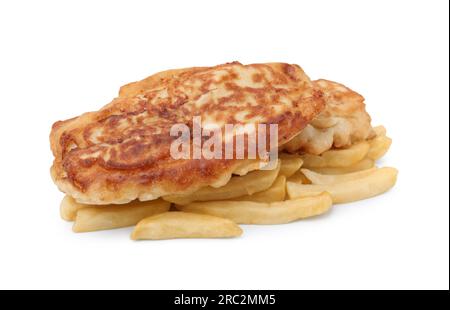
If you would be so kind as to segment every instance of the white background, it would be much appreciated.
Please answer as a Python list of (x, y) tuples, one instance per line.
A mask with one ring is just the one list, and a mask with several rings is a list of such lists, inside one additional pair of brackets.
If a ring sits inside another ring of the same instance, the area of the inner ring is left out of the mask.
[[(407, 289), (432, 288), (449, 289), (449, 142), (448, 1), (229, 1), (2, 1), (0, 5), (0, 107), (1, 117), (0, 288), (149, 289)], [(53, 122), (99, 108), (113, 99), (121, 85), (169, 68), (212, 65), (234, 60), (246, 63), (277, 61), (300, 64), (313, 79), (326, 78), (342, 82), (364, 95), (375, 125), (384, 124), (394, 141), (392, 148), (381, 164), (394, 166), (401, 170), (397, 186), (385, 195), (365, 201), (337, 206), (326, 216), (280, 226), (245, 226), (244, 237), (231, 240), (181, 240), (154, 242), (133, 242), (129, 240), (130, 229), (82, 234), (71, 233), (71, 225), (59, 219), (59, 202), (63, 196), (52, 183), (49, 174), (52, 157), (49, 147), (48, 136)]]

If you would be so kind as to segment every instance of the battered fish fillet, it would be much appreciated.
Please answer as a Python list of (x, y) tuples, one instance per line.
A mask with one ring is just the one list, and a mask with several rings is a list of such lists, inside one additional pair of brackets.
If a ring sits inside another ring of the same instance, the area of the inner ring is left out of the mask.
[(295, 137), (284, 146), (284, 150), (292, 153), (296, 153), (300, 152), (318, 155), (332, 148), (340, 148), (349, 146), (357, 142), (372, 138), (376, 136), (371, 125), (371, 119), (369, 115), (365, 110), (364, 97), (341, 84), (326, 80), (320, 79), (312, 83), (325, 94), (326, 108), (309, 124)]
[[(365, 108), (364, 97), (345, 86), (336, 82), (321, 79), (313, 81), (313, 85), (324, 93), (326, 104), (326, 108), (309, 124), (296, 136), (288, 143), (284, 146), (284, 150), (291, 153), (306, 153), (318, 155), (332, 148), (338, 148), (347, 147), (360, 141), (373, 138), (375, 134), (371, 125), (371, 119)], [(185, 69), (170, 70), (162, 72), (157, 76), (151, 76), (143, 80), (125, 85), (120, 89), (119, 96), (132, 96), (140, 94), (155, 85), (161, 79), (169, 79), (187, 70), (200, 70), (203, 68), (189, 68)]]
[(200, 115), (204, 123), (222, 126), (226, 124), (278, 124), (279, 133), (278, 138), (279, 145), (283, 145), (294, 137), (326, 107), (322, 91), (318, 90), (299, 66), (279, 63), (244, 65), (237, 62), (213, 67), (173, 70), (162, 72), (137, 83), (123, 87), (120, 96), (98, 111), (87, 113), (72, 119), (54, 123), (50, 137), (51, 148), (55, 158), (50, 172), (59, 189), (84, 204), (122, 204), (137, 199), (144, 201), (170, 194), (190, 193), (206, 186), (220, 187), (227, 183), (234, 171), (242, 170), (242, 160), (207, 159), (175, 160), (170, 157), (170, 145), (177, 137), (170, 137), (170, 128), (175, 124), (184, 124), (193, 129), (192, 118)]

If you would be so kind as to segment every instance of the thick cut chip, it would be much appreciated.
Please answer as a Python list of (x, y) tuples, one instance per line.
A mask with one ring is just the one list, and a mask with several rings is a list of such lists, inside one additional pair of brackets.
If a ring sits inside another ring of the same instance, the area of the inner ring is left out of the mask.
[(380, 125), (373, 128), (373, 129), (376, 136), (385, 136), (387, 132), (386, 128), (384, 126)]
[(100, 206), (83, 208), (77, 211), (76, 219), (73, 228), (73, 232), (84, 232), (111, 229), (125, 227), (134, 225), (144, 218), (157, 214), (169, 211), (170, 207), (170, 203), (159, 199), (154, 201), (142, 202), (136, 201), (123, 205)]
[(275, 181), (270, 188), (264, 191), (256, 193), (252, 195), (247, 195), (237, 198), (233, 198), (230, 200), (241, 201), (267, 202), (284, 201), (286, 194), (286, 176), (280, 175)]
[[(297, 134), (326, 107), (323, 94), (311, 81), (299, 66), (280, 63), (245, 65), (236, 62), (207, 68), (192, 68), (160, 73), (141, 83), (136, 83), (123, 88), (121, 96), (96, 112), (86, 113), (68, 120), (54, 123), (50, 137), (51, 148), (55, 158), (51, 171), (53, 179), (60, 189), (81, 203), (96, 204), (126, 203), (133, 200), (152, 200), (165, 195), (189, 193), (207, 186), (218, 187), (227, 183), (234, 171), (239, 169), (241, 159), (207, 159), (203, 156), (193, 160), (193, 146), (189, 159), (176, 159), (171, 156), (171, 144), (180, 137), (170, 135), (171, 128), (176, 124), (190, 129), (189, 144), (193, 144), (192, 137), (195, 115), (201, 118), (203, 128), (218, 128), (224, 132), (225, 124), (260, 125), (278, 124), (278, 145), (283, 145)], [(266, 130), (265, 137), (269, 142), (270, 130)], [(244, 143), (244, 155), (248, 150), (248, 143)], [(271, 146), (266, 142), (266, 148)]]
[(323, 193), (315, 196), (270, 203), (263, 203), (247, 201), (212, 201), (208, 202), (194, 203), (184, 206), (175, 206), (181, 211), (204, 214), (227, 218), (239, 224), (280, 224), (287, 223), (301, 219), (319, 215), (328, 211), (332, 205), (332, 199), (328, 193)]
[(347, 167), (355, 164), (362, 160), (367, 154), (369, 150), (370, 146), (368, 142), (364, 141), (356, 144), (344, 149), (335, 149), (327, 151), (320, 155), (305, 154), (301, 156), (303, 163), (303, 167), (308, 168), (338, 167)]
[(250, 160), (242, 160), (242, 164), (241, 162), (234, 170), (233, 173), (234, 175), (243, 176), (254, 170), (259, 170), (268, 165), (268, 161)]
[(242, 229), (235, 223), (228, 219), (207, 215), (179, 212), (168, 212), (146, 218), (139, 222), (135, 228), (131, 236), (132, 240), (157, 240), (183, 238), (223, 238), (236, 237), (242, 235)]
[(345, 174), (336, 175), (322, 174), (313, 171), (308, 169), (301, 169), (301, 172), (309, 179), (312, 184), (326, 185), (340, 183), (344, 182), (358, 179), (369, 175), (377, 169), (374, 167), (372, 168), (356, 172)]
[(364, 158), (364, 159), (353, 165), (345, 167), (333, 167), (313, 168), (309, 168), (312, 170), (319, 173), (324, 174), (345, 174), (360, 171), (369, 169), (374, 167), (375, 165), (374, 161), (373, 160), (368, 158)]
[(92, 207), (92, 205), (81, 204), (76, 202), (73, 198), (67, 195), (66, 195), (61, 202), (60, 207), (60, 212), (61, 218), (67, 221), (74, 221), (76, 217), (77, 211), (83, 208), (90, 207)]
[(309, 179), (304, 175), (302, 171), (297, 171), (296, 173), (287, 179), (287, 181), (304, 184), (309, 184), (311, 183)]
[(281, 160), (281, 166), (280, 171), (279, 173), (287, 178), (291, 176), (297, 172), (299, 170), (303, 163), (303, 161), (300, 156), (295, 154), (290, 154), (282, 153), (278, 155)]
[(370, 145), (370, 148), (366, 157), (375, 161), (381, 158), (386, 154), (390, 147), (392, 143), (392, 139), (386, 136), (381, 135), (383, 136), (378, 136), (373, 139), (369, 141)]
[(183, 205), (196, 201), (205, 201), (230, 199), (252, 194), (266, 190), (273, 184), (279, 173), (280, 169), (280, 163), (278, 163), (277, 168), (270, 170), (259, 170), (251, 172), (244, 176), (233, 176), (228, 183), (224, 186), (216, 188), (210, 187), (205, 187), (193, 193), (186, 195), (174, 195), (164, 196), (163, 199), (170, 202)]
[(339, 183), (326, 185), (306, 184), (302, 184), (291, 182), (287, 182), (287, 190), (288, 194), (291, 199), (313, 196), (325, 191), (330, 193), (334, 203), (343, 203), (356, 201), (372, 197), (383, 193), (387, 191), (395, 185), (398, 172), (396, 168), (384, 167), (376, 170), (366, 176), (357, 179)]

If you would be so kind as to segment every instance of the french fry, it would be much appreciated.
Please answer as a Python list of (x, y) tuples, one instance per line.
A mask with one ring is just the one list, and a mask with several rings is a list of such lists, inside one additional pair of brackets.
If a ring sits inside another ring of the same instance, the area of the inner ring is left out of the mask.
[(138, 223), (131, 235), (132, 240), (156, 240), (182, 238), (223, 238), (236, 237), (242, 235), (242, 230), (237, 224), (230, 220), (209, 215), (197, 214), (181, 212), (168, 212), (149, 217), (142, 220)]
[(194, 201), (200, 201), (223, 200), (230, 199), (252, 194), (266, 190), (273, 184), (279, 173), (280, 167), (280, 161), (278, 161), (277, 168), (270, 170), (259, 170), (251, 172), (244, 176), (233, 176), (225, 186), (217, 188), (209, 187), (205, 187), (193, 193), (186, 195), (177, 195), (179, 194), (164, 196), (164, 200), (181, 205), (184, 205)]
[(375, 132), (376, 136), (385, 136), (386, 134), (386, 128), (384, 126), (380, 125), (381, 126), (377, 126), (373, 128), (374, 132)]
[(281, 175), (277, 177), (277, 178), (270, 188), (264, 191), (256, 193), (252, 195), (248, 195), (237, 198), (233, 198), (232, 200), (239, 201), (243, 201), (266, 202), (271, 202), (282, 201), (285, 199), (286, 191), (286, 177)]
[(331, 194), (334, 203), (345, 203), (369, 198), (385, 192), (394, 186), (396, 182), (398, 172), (396, 168), (385, 167), (383, 168), (379, 168), (368, 175), (358, 179), (335, 184), (324, 185), (310, 184), (300, 184), (291, 182), (287, 182), (287, 188), (288, 196), (292, 199), (313, 196), (325, 191)]
[(289, 152), (295, 152), (297, 151), (302, 140), (301, 135), (297, 134), (297, 135), (290, 140), (290, 141), (283, 145), (283, 149), (288, 151)]
[(325, 152), (320, 155), (305, 154), (300, 157), (303, 159), (303, 167), (308, 168), (338, 167), (347, 167), (355, 164), (362, 160), (367, 154), (370, 146), (368, 142), (364, 141), (350, 146), (349, 148), (336, 150), (337, 149), (330, 150)]
[(315, 168), (311, 168), (309, 169), (322, 174), (345, 174), (369, 169), (374, 167), (375, 165), (374, 161), (373, 160), (368, 158), (364, 158), (364, 159), (357, 163), (351, 166), (338, 168), (332, 167)]
[(346, 174), (334, 175), (321, 174), (308, 169), (301, 169), (301, 171), (305, 176), (305, 177), (309, 179), (312, 184), (326, 185), (340, 183), (349, 181), (359, 179), (368, 175), (374, 172), (377, 168), (374, 167), (372, 168), (356, 172)]
[(287, 178), (291, 176), (297, 172), (301, 167), (303, 163), (303, 160), (301, 159), (299, 155), (281, 153), (280, 156), (281, 161), (281, 165), (279, 175), (283, 175)]
[(311, 184), (310, 180), (299, 170), (293, 175), (286, 180), (289, 181), (304, 184)]
[(89, 205), (77, 203), (75, 199), (70, 196), (66, 195), (61, 202), (60, 207), (60, 212), (61, 218), (67, 221), (74, 221), (76, 217), (77, 211), (83, 208), (90, 207), (93, 205)]
[(160, 213), (167, 212), (170, 208), (170, 203), (159, 199), (158, 200), (142, 202), (136, 201), (123, 205), (113, 205), (83, 208), (78, 210), (73, 228), (73, 232), (84, 232), (111, 229), (130, 226), (134, 225), (144, 218)]
[(266, 203), (243, 201), (215, 201), (194, 203), (183, 206), (175, 206), (181, 211), (204, 214), (227, 218), (239, 224), (279, 224), (288, 223), (297, 220), (322, 214), (328, 211), (332, 205), (332, 201), (331, 196), (327, 193), (322, 193), (316, 196), (283, 201), (281, 202)]
[(234, 175), (243, 176), (247, 174), (252, 171), (261, 169), (263, 166), (267, 165), (267, 162), (256, 160), (244, 160), (233, 172)]
[(375, 161), (379, 159), (385, 155), (389, 149), (392, 143), (392, 139), (386, 136), (382, 135), (378, 136), (373, 139), (369, 141), (370, 145), (370, 148), (366, 157)]

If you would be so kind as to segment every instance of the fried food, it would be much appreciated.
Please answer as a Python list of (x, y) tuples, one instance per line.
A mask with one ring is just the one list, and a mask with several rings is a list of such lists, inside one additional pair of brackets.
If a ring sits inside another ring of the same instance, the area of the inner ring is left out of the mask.
[(318, 173), (308, 169), (301, 169), (301, 171), (309, 181), (313, 184), (325, 185), (341, 183), (353, 180), (367, 176), (374, 172), (377, 168), (374, 167), (372, 168), (355, 172), (346, 174), (331, 175), (323, 174)]
[(73, 227), (73, 232), (85, 232), (103, 230), (132, 226), (136, 224), (144, 218), (157, 214), (169, 211), (170, 207), (170, 203), (159, 199), (158, 200), (142, 202), (136, 201), (123, 205), (98, 206), (79, 209), (76, 214), (76, 218)]
[(236, 198), (229, 199), (236, 201), (242, 201), (265, 202), (269, 202), (284, 201), (286, 194), (286, 177), (280, 174), (270, 188), (264, 191), (258, 192), (251, 195), (247, 195)]
[(364, 141), (353, 145), (348, 148), (342, 149), (335, 149), (327, 151), (319, 155), (304, 154), (301, 157), (303, 161), (303, 167), (310, 168), (337, 167), (347, 167), (355, 164), (365, 158), (370, 148), (369, 142)]
[(381, 125), (373, 127), (373, 130), (375, 134), (375, 136), (386, 136), (387, 131), (385, 127)]
[(60, 214), (61, 218), (67, 221), (74, 221), (76, 217), (77, 211), (83, 208), (90, 207), (94, 206), (93, 205), (89, 205), (77, 203), (71, 196), (66, 195), (61, 202), (60, 207)]
[(299, 171), (298, 171), (293, 175), (287, 179), (287, 181), (292, 182), (298, 183), (301, 184), (311, 184), (310, 180), (305, 176), (301, 170)]
[(237, 237), (242, 234), (242, 229), (235, 223), (228, 219), (207, 215), (182, 212), (168, 212), (146, 218), (139, 222), (132, 233), (131, 238), (134, 240), (157, 240), (183, 238), (224, 238)]
[[(131, 235), (132, 240), (154, 240), (184, 238), (225, 238), (241, 236), (242, 230), (237, 224), (282, 224), (327, 213), (334, 204), (356, 201), (384, 193), (395, 185), (399, 171), (389, 167), (377, 168), (374, 163), (387, 153), (392, 143), (383, 126), (373, 127), (362, 96), (344, 85), (323, 79), (312, 82), (299, 66), (280, 63), (244, 65), (235, 62), (212, 67), (195, 67), (163, 71), (137, 82), (130, 83), (120, 88), (119, 97), (96, 112), (91, 112), (54, 124), (50, 136), (50, 143), (54, 158), (51, 175), (58, 188), (66, 194), (60, 205), (61, 218), (73, 222), (73, 232), (83, 232), (118, 228), (136, 225)], [(187, 157), (175, 158), (172, 147), (181, 135), (173, 135), (174, 126), (189, 130), (183, 137), (188, 144)], [(206, 140), (210, 129), (220, 136), (220, 154), (213, 152), (213, 158), (206, 156), (202, 145)], [(277, 125), (274, 146), (270, 130), (259, 132), (259, 126)], [(235, 128), (230, 132), (224, 129), (231, 125), (252, 126), (251, 133)], [(263, 149), (251, 150), (249, 146), (257, 143), (265, 141)], [(230, 140), (234, 146), (231, 155), (225, 149)], [(237, 140), (241, 140), (243, 149), (236, 150)], [(200, 144), (200, 154), (195, 155), (196, 149)], [(200, 132), (195, 133), (199, 124)]]
[(350, 166), (342, 167), (333, 167), (313, 168), (309, 168), (312, 170), (319, 173), (324, 174), (345, 174), (369, 169), (374, 167), (375, 165), (374, 161), (368, 158), (364, 158), (364, 159)]
[(324, 92), (326, 101), (326, 108), (302, 130), (303, 131), (285, 145), (284, 149), (291, 153), (296, 153), (301, 152), (314, 155), (319, 155), (328, 150), (335, 148), (341, 148), (348, 147), (355, 143), (375, 137), (375, 133), (371, 126), (371, 119), (365, 108), (364, 97), (345, 86), (335, 82), (321, 79), (321, 80), (314, 81), (314, 85)]
[(273, 184), (279, 173), (281, 164), (278, 162), (277, 168), (270, 170), (259, 170), (251, 172), (244, 176), (234, 176), (226, 185), (217, 188), (211, 187), (205, 187), (193, 193), (185, 195), (183, 194), (163, 196), (163, 199), (170, 202), (183, 205), (196, 201), (205, 201), (230, 199), (252, 194), (266, 190)]
[(297, 172), (303, 164), (303, 160), (297, 155), (282, 153), (279, 156), (281, 160), (281, 166), (280, 171), (279, 173), (287, 178), (291, 176)]
[(313, 196), (325, 191), (331, 194), (333, 202), (337, 204), (351, 202), (368, 198), (384, 193), (394, 186), (396, 182), (398, 173), (397, 169), (389, 167), (384, 167), (377, 169), (364, 177), (357, 177), (348, 181), (324, 185), (310, 184), (302, 184), (291, 182), (287, 182), (287, 188), (288, 196), (292, 199)]
[(319, 215), (328, 211), (332, 205), (332, 199), (328, 193), (323, 193), (315, 196), (270, 203), (264, 203), (245, 201), (215, 201), (195, 203), (183, 206), (175, 206), (181, 211), (211, 215), (229, 219), (239, 224), (280, 224), (292, 222), (301, 219)]
[(158, 74), (144, 82), (126, 86), (122, 91), (122, 95), (98, 111), (87, 113), (71, 119), (54, 123), (50, 137), (51, 148), (55, 158), (51, 171), (52, 176), (59, 189), (83, 204), (122, 204), (137, 199), (144, 201), (171, 194), (191, 193), (206, 186), (218, 187), (226, 184), (240, 163), (240, 159), (173, 159), (170, 155), (170, 145), (177, 137), (170, 136), (170, 128), (175, 124), (184, 124), (192, 129), (193, 116), (200, 116), (204, 126), (212, 124), (222, 127), (226, 124), (278, 124), (278, 144), (282, 145), (294, 137), (326, 107), (322, 91), (316, 89), (308, 77), (299, 66), (280, 63), (246, 65), (231, 63), (213, 67), (185, 69)]
[(369, 140), (370, 148), (366, 157), (375, 161), (381, 158), (386, 154), (390, 147), (392, 143), (392, 139), (384, 135), (380, 135), (373, 138), (375, 139)]

